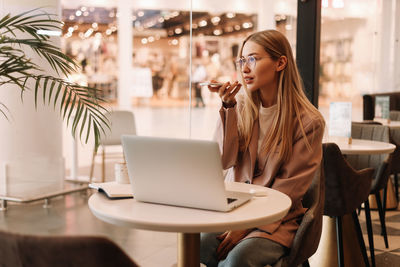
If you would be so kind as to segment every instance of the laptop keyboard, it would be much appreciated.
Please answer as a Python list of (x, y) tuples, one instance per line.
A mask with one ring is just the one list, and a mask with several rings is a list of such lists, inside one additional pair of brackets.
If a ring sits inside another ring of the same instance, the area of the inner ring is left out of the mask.
[(229, 204), (237, 200), (236, 198), (227, 198), (227, 203)]

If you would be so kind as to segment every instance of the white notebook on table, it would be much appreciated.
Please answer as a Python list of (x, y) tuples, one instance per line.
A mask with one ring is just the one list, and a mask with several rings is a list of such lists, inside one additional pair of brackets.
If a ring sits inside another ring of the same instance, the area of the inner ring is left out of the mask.
[(131, 186), (130, 184), (121, 184), (114, 181), (110, 182), (100, 183), (93, 183), (89, 184), (89, 187), (105, 194), (108, 198), (113, 199), (132, 198), (133, 196)]

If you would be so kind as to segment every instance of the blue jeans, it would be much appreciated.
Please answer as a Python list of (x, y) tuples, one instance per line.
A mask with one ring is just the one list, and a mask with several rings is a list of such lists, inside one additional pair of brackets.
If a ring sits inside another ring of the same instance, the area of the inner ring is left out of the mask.
[(240, 241), (228, 254), (224, 260), (218, 261), (216, 251), (221, 241), (215, 237), (223, 233), (201, 233), (200, 254), (200, 261), (208, 267), (262, 267), (276, 263), (286, 252), (287, 248), (277, 243), (265, 238), (250, 238)]

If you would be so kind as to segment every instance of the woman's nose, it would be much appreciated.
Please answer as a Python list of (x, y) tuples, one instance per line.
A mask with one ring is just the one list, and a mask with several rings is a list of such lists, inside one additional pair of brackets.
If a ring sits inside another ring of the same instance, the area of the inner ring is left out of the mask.
[(248, 64), (244, 64), (242, 68), (242, 72), (245, 73), (249, 73), (251, 71), (249, 67), (248, 68)]

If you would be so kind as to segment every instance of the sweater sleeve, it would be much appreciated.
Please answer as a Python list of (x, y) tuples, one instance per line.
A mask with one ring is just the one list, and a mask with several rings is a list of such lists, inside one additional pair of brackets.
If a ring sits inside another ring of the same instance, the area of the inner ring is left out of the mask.
[(236, 107), (231, 108), (227, 108), (221, 107), (219, 112), (220, 116), (217, 122), (217, 126), (215, 131), (214, 138), (219, 144), (222, 160), (223, 169), (227, 169), (235, 165), (237, 160), (239, 149), (239, 137), (237, 124), (237, 120)]

